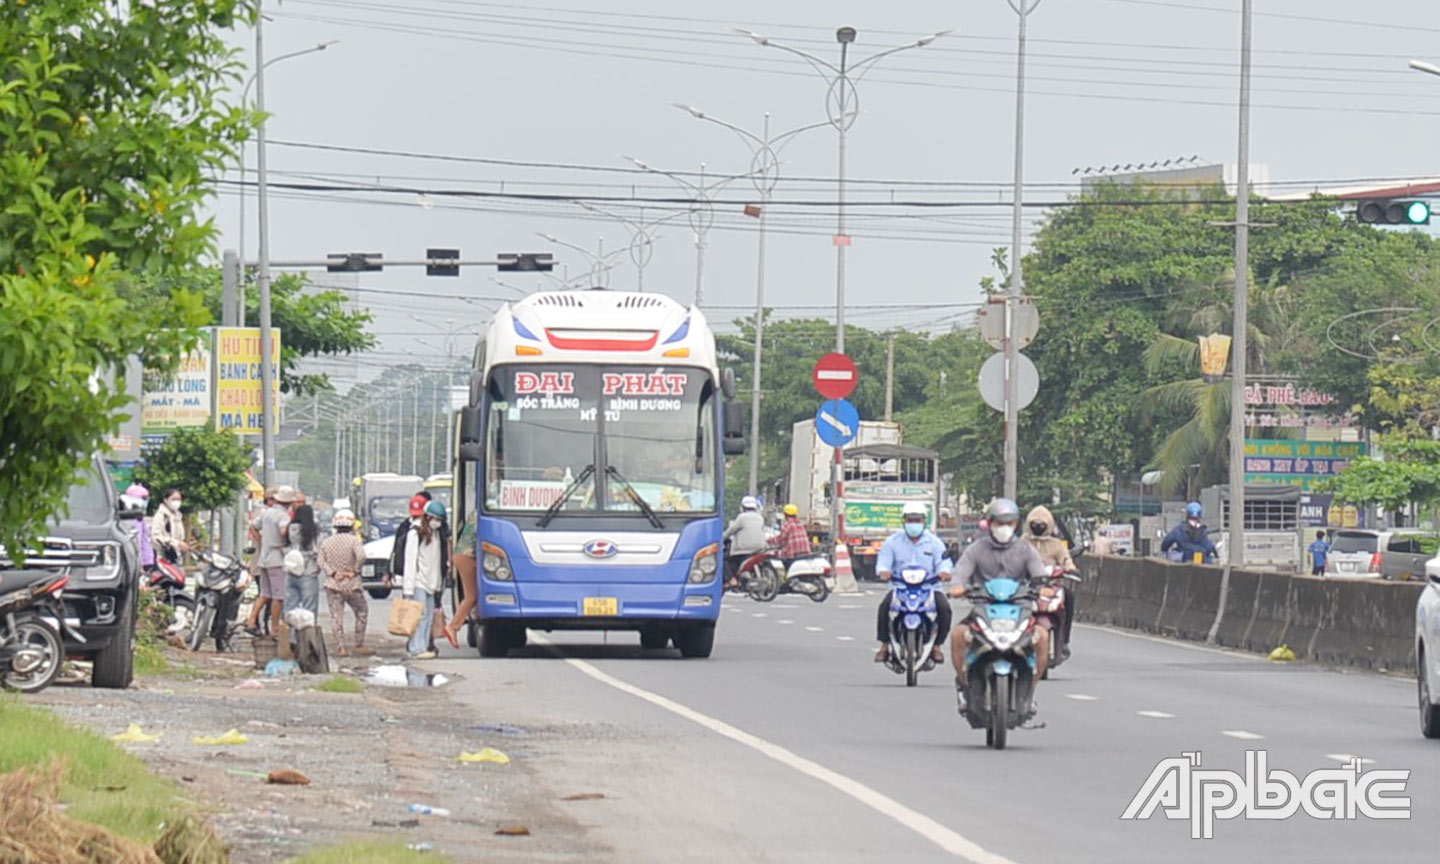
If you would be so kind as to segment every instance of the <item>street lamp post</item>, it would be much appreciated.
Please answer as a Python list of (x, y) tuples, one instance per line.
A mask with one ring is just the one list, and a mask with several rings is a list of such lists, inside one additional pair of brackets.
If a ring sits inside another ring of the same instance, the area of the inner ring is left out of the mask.
[(693, 106), (679, 104), (675, 105), (696, 118), (716, 124), (736, 134), (751, 152), (751, 171), (749, 176), (761, 200), (758, 215), (758, 239), (754, 345), (753, 350), (751, 425), (748, 489), (750, 495), (757, 495), (760, 457), (760, 415), (764, 314), (766, 219), (769, 200), (779, 176), (779, 152), (800, 133), (831, 124), (827, 121), (805, 125), (772, 137), (770, 130), (770, 113), (764, 113), (763, 135), (757, 135), (737, 125), (705, 113)]
[(1011, 278), (1005, 304), (1005, 389), (1003, 403), (1005, 408), (1004, 481), (1004, 496), (1015, 501), (1018, 497), (1019, 348), (1014, 332), (1015, 306), (1024, 293), (1022, 238), (1024, 140), (1024, 104), (1027, 25), (1028, 17), (1043, 0), (1007, 0), (1018, 16), (1016, 91), (1012, 210)]
[(589, 211), (615, 220), (627, 229), (631, 236), (627, 249), (632, 262), (637, 268), (637, 290), (643, 293), (645, 268), (653, 256), (653, 242), (655, 238), (652, 232), (655, 227), (681, 214), (675, 213), (657, 219), (645, 220), (643, 206), (637, 220), (583, 201), (578, 201), (579, 206)]
[(592, 287), (608, 287), (609, 277), (609, 271), (613, 268), (614, 264), (606, 261), (626, 250), (615, 250), (609, 253), (603, 253), (603, 237), (599, 238), (598, 254), (575, 244), (570, 243), (545, 232), (537, 232), (537, 236), (557, 245), (563, 246), (579, 253), (587, 259), (591, 265), (589, 275)]
[[(922, 37), (911, 43), (885, 49), (850, 66), (847, 47), (857, 39), (857, 30), (852, 27), (840, 27), (834, 35), (842, 50), (838, 66), (809, 53), (748, 30), (732, 28), (762, 46), (773, 47), (802, 58), (828, 82), (827, 107), (829, 122), (838, 132), (837, 209), (837, 232), (833, 240), (837, 253), (836, 284), (836, 352), (844, 354), (845, 347), (844, 296), (845, 290), (845, 253), (851, 241), (845, 230), (846, 133), (858, 115), (858, 97), (854, 87), (880, 59), (902, 51), (925, 46), (952, 31), (946, 30)], [(837, 544), (842, 542), (844, 501), (840, 473), (844, 449), (836, 447), (831, 468), (831, 540)]]
[(693, 305), (700, 306), (704, 301), (704, 264), (708, 233), (714, 221), (714, 207), (711, 194), (737, 179), (742, 175), (723, 176), (711, 182), (706, 181), (706, 163), (701, 163), (698, 182), (693, 182), (674, 172), (653, 166), (633, 156), (621, 156), (642, 170), (666, 177), (689, 193), (693, 198), (688, 214), (688, 220), (692, 230), (696, 252), (696, 281)]

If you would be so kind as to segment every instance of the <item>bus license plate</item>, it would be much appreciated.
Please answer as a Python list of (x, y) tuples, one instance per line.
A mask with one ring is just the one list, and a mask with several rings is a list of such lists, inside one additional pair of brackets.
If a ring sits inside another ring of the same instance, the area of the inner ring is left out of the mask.
[(586, 597), (583, 602), (584, 616), (618, 616), (618, 598), (610, 597)]

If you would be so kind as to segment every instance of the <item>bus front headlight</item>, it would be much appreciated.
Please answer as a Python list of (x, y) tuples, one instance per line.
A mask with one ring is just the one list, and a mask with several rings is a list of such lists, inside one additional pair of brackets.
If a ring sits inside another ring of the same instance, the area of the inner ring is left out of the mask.
[(482, 568), (489, 578), (499, 581), (513, 581), (513, 573), (508, 560), (508, 556), (502, 548), (488, 542), (482, 542)]
[(708, 582), (714, 579), (718, 568), (718, 544), (711, 544), (701, 549), (694, 557), (689, 573), (689, 583), (698, 584)]

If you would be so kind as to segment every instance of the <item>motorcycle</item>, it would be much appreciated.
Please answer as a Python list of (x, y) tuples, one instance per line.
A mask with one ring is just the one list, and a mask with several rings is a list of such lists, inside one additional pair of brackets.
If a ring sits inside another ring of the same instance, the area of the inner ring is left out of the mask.
[(779, 556), (767, 551), (757, 556), (764, 558), (755, 566), (770, 569), (780, 594), (790, 593), (803, 595), (818, 603), (827, 599), (831, 592), (830, 578), (831, 568), (829, 561), (822, 556), (809, 556), (795, 559), (787, 569)]
[(771, 602), (779, 592), (780, 582), (776, 569), (762, 565), (769, 556), (769, 552), (760, 552), (747, 557), (736, 570), (735, 576), (738, 586), (727, 590), (742, 592), (758, 602)]
[(890, 650), (887, 665), (893, 672), (906, 674), (906, 687), (916, 686), (919, 672), (932, 670), (936, 664), (930, 653), (939, 638), (935, 592), (939, 590), (940, 576), (922, 567), (902, 567), (894, 585), (890, 609)]
[(1063, 571), (1056, 567), (1048, 583), (1041, 588), (1036, 599), (1035, 616), (1049, 620), (1051, 636), (1047, 669), (1041, 680), (1048, 679), (1050, 671), (1063, 663), (1069, 657), (1068, 645), (1064, 640), (1064, 625), (1066, 614), (1066, 605), (1070, 598), (1070, 593), (1066, 586), (1066, 581), (1081, 582), (1078, 574)]
[(964, 664), (966, 670), (965, 695), (967, 704), (964, 714), (972, 728), (985, 728), (987, 747), (1005, 749), (1009, 730), (1019, 726), (1030, 718), (1037, 662), (1033, 642), (1036, 620), (1034, 612), (1035, 592), (1017, 580), (1006, 578), (990, 578), (967, 595), (975, 606), (968, 620), (971, 633)]
[(64, 637), (68, 637), (78, 642), (85, 641), (66, 620), (60, 594), (69, 580), (68, 571), (36, 568), (0, 572), (0, 687), (32, 694), (45, 689), (58, 677), (65, 664)]
[(199, 651), (207, 636), (214, 635), (217, 651), (228, 651), (230, 629), (237, 616), (239, 600), (244, 592), (249, 576), (238, 560), (225, 555), (209, 551), (200, 551), (197, 556), (207, 565), (205, 569), (194, 574), (196, 589), (194, 616), (187, 631), (182, 631), (182, 640), (188, 650)]
[(173, 633), (185, 630), (195, 618), (195, 600), (186, 592), (187, 574), (179, 565), (161, 558), (146, 570), (142, 589), (154, 592), (163, 602), (174, 610), (174, 620), (168, 631)]

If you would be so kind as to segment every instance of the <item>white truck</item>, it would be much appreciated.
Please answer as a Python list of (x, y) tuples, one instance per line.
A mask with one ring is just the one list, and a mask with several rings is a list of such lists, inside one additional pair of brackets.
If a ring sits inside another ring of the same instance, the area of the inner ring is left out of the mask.
[(400, 523), (409, 517), (409, 500), (424, 487), (424, 479), (416, 475), (399, 475), (390, 471), (362, 474), (359, 492), (357, 517), (364, 523), (364, 536), (366, 540), (373, 540), (392, 535)]
[[(857, 577), (868, 578), (874, 571), (874, 556), (883, 540), (900, 528), (900, 511), (906, 501), (923, 500), (929, 509), (931, 530), (937, 529), (939, 486), (938, 454), (933, 451), (903, 445), (901, 427), (896, 422), (862, 421), (855, 438), (843, 451), (845, 521), (844, 534)], [(814, 536), (829, 538), (831, 513), (830, 486), (834, 449), (820, 441), (814, 430), (814, 420), (803, 420), (793, 425), (789, 503), (796, 504), (800, 518)]]

